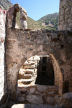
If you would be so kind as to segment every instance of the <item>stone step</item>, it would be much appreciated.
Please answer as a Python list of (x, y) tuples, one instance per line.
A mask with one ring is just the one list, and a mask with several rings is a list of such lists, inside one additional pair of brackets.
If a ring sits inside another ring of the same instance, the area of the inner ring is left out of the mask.
[(30, 74), (26, 75), (23, 75), (25, 76), (20, 75), (19, 74), (18, 79), (31, 79), (32, 75), (28, 75)]
[(33, 71), (25, 71), (25, 74), (33, 74)]
[[(31, 79), (32, 75), (30, 74), (24, 74), (24, 79)], [(21, 77), (21, 79), (22, 79), (22, 78)]]
[(25, 69), (35, 69), (35, 66), (31, 65), (33, 66), (29, 65), (31, 66), (28, 66), (27, 65), (22, 67)]
[(12, 107), (10, 108), (24, 108), (24, 104), (16, 104), (12, 105)]
[(18, 79), (31, 79), (32, 75), (33, 74), (23, 74), (22, 76), (19, 72)]
[(18, 80), (18, 83), (29, 84), (34, 80), (32, 79), (22, 79)]
[(28, 60), (28, 63), (24, 63), (27, 64), (34, 65), (35, 63), (35, 61)]
[(57, 105), (55, 107), (55, 105), (43, 104), (15, 104), (10, 108), (63, 108)]
[(29, 63), (26, 63), (22, 66), (34, 66), (35, 64), (36, 63), (27, 62)]
[(26, 85), (22, 83), (18, 83), (18, 88), (26, 88), (32, 86), (33, 86), (32, 81), (31, 83)]
[(34, 69), (24, 69), (24, 71), (30, 71), (34, 72)]
[(28, 69), (21, 69), (23, 70), (18, 73), (23, 74), (27, 72), (28, 71), (32, 73), (34, 72), (34, 69), (30, 69), (26, 68)]
[(31, 76), (32, 78), (32, 74), (24, 74), (24, 76)]
[(22, 66), (35, 66), (35, 64), (33, 63), (26, 63)]

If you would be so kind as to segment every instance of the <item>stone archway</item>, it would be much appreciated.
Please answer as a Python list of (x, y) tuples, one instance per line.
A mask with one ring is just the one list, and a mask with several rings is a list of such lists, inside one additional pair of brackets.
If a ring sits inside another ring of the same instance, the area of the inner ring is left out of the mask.
[[(21, 68), (22, 70), (21, 69), (22, 74), (23, 75), (19, 77), (21, 78), (16, 80), (18, 80), (18, 88), (16, 92), (17, 92), (17, 97), (21, 96), (23, 99), (23, 100), (19, 98), (18, 97), (18, 101), (22, 102), (22, 101), (27, 99), (29, 103), (29, 99), (31, 95), (32, 96), (35, 95), (36, 98), (38, 97), (41, 98), (38, 96), (36, 96), (36, 94), (34, 93), (38, 92), (39, 93), (38, 89), (44, 88), (43, 89), (42, 91), (44, 92), (45, 88), (47, 93), (48, 91), (46, 90), (51, 88), (51, 90), (56, 90), (58, 94), (59, 93), (61, 95), (62, 95), (63, 85), (63, 81), (62, 76), (59, 65), (53, 54), (49, 54), (51, 55), (44, 55), (40, 56), (40, 55), (38, 56), (42, 58), (45, 57), (43, 58), (49, 57), (47, 58), (51, 59), (53, 67), (54, 72), (53, 70), (53, 72), (54, 76), (51, 76), (52, 75), (50, 71), (50, 74), (47, 75), (50, 75), (50, 77), (46, 75), (47, 80), (46, 81), (48, 81), (48, 83), (46, 82), (46, 83), (41, 81), (41, 82), (39, 82), (35, 84), (35, 83), (37, 79), (38, 76), (41, 80), (42, 79), (42, 77), (39, 77), (38, 74), (41, 75), (38, 73), (37, 75), (37, 71), (39, 71), (41, 70), (38, 70), (38, 67), (36, 72), (34, 68), (34, 71), (32, 71), (32, 68), (30, 64), (29, 66), (30, 62), (34, 64), (33, 61), (34, 60), (31, 56), (32, 59), (29, 58), (25, 64), (22, 66), (25, 66)], [(49, 79), (52, 80), (53, 80), (52, 78), (54, 77), (55, 81), (51, 82), (50, 83)], [(43, 81), (45, 80), (45, 72), (44, 72), (43, 76), (44, 80)], [(38, 57), (38, 62), (36, 63), (39, 63), (40, 59)], [(32, 102), (31, 98), (30, 101), (31, 103), (34, 102), (34, 99)], [(48, 63), (47, 65), (50, 66), (52, 65)], [(46, 72), (49, 73), (49, 71)], [(32, 90), (33, 92), (30, 91)], [(42, 96), (41, 93), (40, 95)], [(50, 62), (49, 60), (48, 62)], [(31, 67), (31, 71), (30, 69)], [(35, 77), (34, 75), (35, 73)], [(39, 81), (40, 81), (40, 80), (37, 80)], [(40, 102), (42, 102), (41, 100)], [(49, 70), (49, 67), (48, 68)], [(30, 76), (31, 75), (33, 76)]]
[[(58, 87), (58, 92), (61, 96), (62, 95), (63, 89), (63, 76), (58, 63), (53, 54), (50, 54), (49, 57), (50, 58), (52, 62), (54, 72), (53, 70), (54, 74), (54, 76), (52, 78), (54, 77), (53, 81), (54, 80), (53, 84), (50, 85), (56, 85), (54, 86)], [(42, 55), (42, 58), (44, 56), (45, 58), (45, 55)], [(37, 73), (36, 72), (36, 74), (37, 74)], [(35, 80), (36, 80), (36, 79), (35, 78)], [(37, 84), (38, 84), (38, 83), (37, 82)], [(44, 85), (45, 85), (45, 84), (44, 83)], [(48, 85), (48, 84), (47, 83), (47, 85)]]
[(59, 94), (62, 95), (63, 91), (63, 76), (59, 65), (53, 54), (50, 54), (51, 59), (53, 64), (55, 77), (55, 85), (58, 86), (59, 90)]
[(25, 87), (28, 86), (37, 84), (42, 85), (51, 85), (49, 86), (53, 85), (52, 86), (54, 85), (54, 81), (55, 77), (54, 79), (55, 75), (54, 77), (54, 71), (51, 59), (50, 59), (49, 55), (38, 55), (40, 56), (37, 55), (35, 56), (30, 57), (32, 58), (27, 59), (27, 60), (20, 69), (18, 77), (19, 81), (18, 79), (18, 85), (21, 87), (23, 84), (23, 88), (25, 84)]

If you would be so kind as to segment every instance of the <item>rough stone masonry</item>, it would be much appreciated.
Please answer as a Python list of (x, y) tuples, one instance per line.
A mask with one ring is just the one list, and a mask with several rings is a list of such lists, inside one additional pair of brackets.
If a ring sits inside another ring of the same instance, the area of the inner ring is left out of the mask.
[[(64, 32), (58, 31), (60, 32), (56, 31), (41, 30), (33, 31), (26, 31), (14, 29), (9, 29), (7, 30), (6, 45), (6, 67), (7, 85), (7, 89), (8, 93), (13, 94), (14, 94), (15, 97), (17, 87), (18, 73), (20, 69), (20, 68), (26, 60), (32, 56), (37, 55), (48, 55), (52, 54), (54, 57), (54, 59), (51, 55), (51, 57), (53, 61), (54, 69), (56, 74), (55, 75), (56, 81), (55, 85), (59, 87), (60, 84), (64, 85), (61, 77), (61, 72), (64, 79), (64, 81), (68, 81), (69, 83), (69, 91), (72, 91), (72, 80), (71, 73), (72, 51), (72, 36), (71, 38), (72, 32), (62, 31)], [(59, 65), (58, 67), (56, 61), (56, 59)], [(59, 90), (59, 92), (62, 88), (62, 85)], [(60, 66), (60, 70), (59, 68)]]
[(72, 30), (72, 0), (60, 0), (60, 5), (59, 18), (59, 30)]

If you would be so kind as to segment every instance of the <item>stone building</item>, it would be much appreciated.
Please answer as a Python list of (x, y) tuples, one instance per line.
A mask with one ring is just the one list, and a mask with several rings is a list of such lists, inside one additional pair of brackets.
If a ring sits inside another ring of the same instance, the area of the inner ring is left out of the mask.
[[(0, 94), (1, 99), (1, 103), (3, 107), (3, 104), (7, 106), (5, 107), (10, 107), (14, 104), (16, 103), (31, 104), (36, 104), (49, 105), (46, 107), (56, 108), (63, 107), (67, 108), (72, 107), (72, 93), (68, 93), (71, 92), (72, 92), (72, 35), (71, 22), (69, 22), (68, 21), (68, 26), (66, 20), (64, 23), (64, 19), (61, 20), (61, 18), (64, 18), (66, 17), (66, 14), (62, 14), (61, 16), (62, 8), (64, 8), (60, 6), (64, 5), (67, 6), (67, 9), (71, 9), (72, 7), (72, 5), (68, 6), (68, 3), (70, 3), (66, 0), (61, 0), (60, 3), (59, 25), (59, 31), (50, 31), (45, 29), (43, 30), (24, 30), (13, 28), (14, 29), (10, 28), (7, 24), (6, 30), (5, 47), (5, 71), (2, 72), (5, 73), (1, 76), (3, 76), (4, 84), (2, 82), (0, 85), (1, 88), (1, 84), (4, 89), (1, 89), (5, 91), (3, 97)], [(27, 106), (22, 105), (23, 108), (27, 108)], [(69, 19), (71, 20), (71, 16), (68, 15)], [(27, 69), (34, 69), (33, 71)], [(34, 108), (30, 106), (29, 106), (28, 108)], [(13, 23), (11, 19), (11, 24)], [(16, 107), (14, 106), (12, 107), (12, 108)], [(29, 58), (33, 57), (32, 59)], [(34, 107), (38, 108), (37, 106)], [(33, 58), (35, 57), (36, 55), (36, 58)], [(3, 91), (0, 92), (3, 93)], [(71, 12), (72, 12), (72, 11), (68, 11)], [(22, 86), (20, 85), (23, 84)], [(66, 93), (68, 94), (63, 94)]]

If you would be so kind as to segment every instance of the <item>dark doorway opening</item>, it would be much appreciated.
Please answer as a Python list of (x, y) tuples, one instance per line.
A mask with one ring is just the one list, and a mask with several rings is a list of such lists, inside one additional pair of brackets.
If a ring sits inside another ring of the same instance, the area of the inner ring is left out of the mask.
[(36, 82), (36, 84), (45, 85), (54, 85), (54, 71), (51, 59), (48, 57), (40, 57), (40, 60), (37, 67), (37, 76), (35, 84)]

